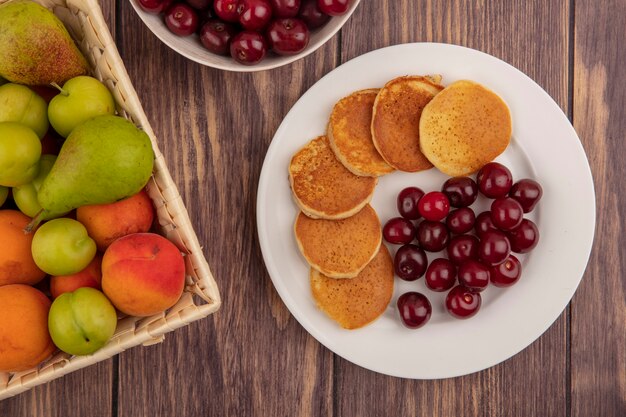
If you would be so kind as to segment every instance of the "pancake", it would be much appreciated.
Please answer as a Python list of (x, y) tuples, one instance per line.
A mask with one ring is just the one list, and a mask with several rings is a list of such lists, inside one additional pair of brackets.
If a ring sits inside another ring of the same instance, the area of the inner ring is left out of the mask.
[(294, 226), (295, 236), (300, 250), (304, 257), (311, 266), (326, 275), (333, 278), (353, 278), (364, 268), (377, 253), (381, 244), (382, 235), (380, 222), (376, 213), (370, 205), (366, 205), (360, 212), (346, 219), (338, 220), (312, 219), (300, 212), (297, 217)]
[(338, 160), (349, 170), (356, 175), (369, 176), (380, 176), (391, 172), (395, 169), (388, 165), (378, 152), (373, 143), (371, 133), (371, 126), (373, 105), (379, 90), (374, 88), (355, 92), (336, 103), (330, 115), (327, 133), (330, 145)]
[(372, 177), (357, 176), (344, 167), (335, 156), (330, 146), (326, 136), (320, 136), (310, 142), (293, 156), (289, 168), (289, 177), (294, 197), (297, 204), (306, 215), (313, 218), (330, 219), (341, 219), (349, 217), (360, 211), (372, 198), (377, 181), (377, 179)]
[(451, 176), (464, 176), (473, 173), (502, 153), (509, 144), (512, 131), (511, 116), (507, 105), (498, 95), (480, 84), (465, 79), (454, 83), (447, 87), (440, 93), (424, 108), (420, 122), (420, 144), (422, 151), (434, 166), (444, 173)]
[(433, 166), (420, 150), (419, 121), (423, 109), (430, 101), (444, 87), (435, 82), (439, 78), (418, 76), (404, 76), (389, 81), (379, 92), (374, 104), (371, 131), (374, 145), (386, 162), (393, 167), (402, 171), (415, 172), (428, 169)]
[(393, 261), (385, 245), (381, 245), (380, 249), (377, 254), (361, 273), (351, 280), (340, 280), (328, 277), (311, 267), (310, 274), (310, 282), (312, 294), (318, 307), (342, 327), (348, 329), (357, 329), (370, 323), (383, 314), (389, 304), (393, 293), (394, 279)]

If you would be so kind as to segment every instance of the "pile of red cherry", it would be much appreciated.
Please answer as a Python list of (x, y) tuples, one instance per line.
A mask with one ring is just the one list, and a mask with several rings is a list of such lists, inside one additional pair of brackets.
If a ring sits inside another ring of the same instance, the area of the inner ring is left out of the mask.
[(200, 42), (207, 50), (220, 55), (229, 55), (238, 62), (245, 65), (254, 65), (261, 61), (270, 50), (279, 55), (293, 55), (302, 52), (309, 43), (310, 31), (326, 24), (331, 17), (345, 14), (349, 8), (350, 0), (138, 0), (140, 7), (148, 13), (163, 14), (165, 23), (169, 30), (178, 36), (188, 36), (198, 33)]
[[(383, 237), (388, 243), (404, 245), (397, 250), (394, 259), (395, 274), (405, 281), (413, 281), (425, 275), (425, 284), (431, 290), (438, 292), (448, 291), (445, 302), (446, 309), (453, 317), (463, 319), (471, 317), (477, 313), (481, 305), (481, 291), (487, 288), (489, 282), (498, 287), (508, 287), (517, 282), (521, 274), (521, 263), (512, 253), (527, 253), (538, 244), (539, 234), (537, 227), (531, 220), (524, 218), (524, 214), (532, 211), (542, 195), (542, 188), (535, 180), (523, 179), (513, 184), (511, 172), (502, 164), (491, 162), (479, 170), (475, 181), (469, 177), (456, 177), (448, 179), (442, 186), (442, 190), (425, 193), (417, 187), (409, 187), (402, 190), (397, 197), (397, 207), (401, 216), (390, 219), (383, 227)], [(407, 292), (398, 298), (397, 307), (405, 326), (411, 328), (421, 328), (430, 319), (432, 308), (426, 296), (417, 292)], [(476, 215), (470, 207), (478, 198), (479, 193), (492, 200), (490, 210)], [(426, 252), (439, 252), (445, 250), (446, 257), (435, 258), (429, 265)], [(413, 221), (423, 218), (416, 226)], [(418, 244), (411, 243), (416, 239)]]

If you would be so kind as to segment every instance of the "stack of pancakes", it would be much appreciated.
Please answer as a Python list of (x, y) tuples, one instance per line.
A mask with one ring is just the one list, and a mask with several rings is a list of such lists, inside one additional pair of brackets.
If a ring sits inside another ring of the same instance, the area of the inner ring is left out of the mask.
[(294, 199), (300, 210), (295, 222), (294, 231), (299, 249), (310, 266), (311, 291), (319, 308), (346, 329), (355, 329), (370, 323), (382, 314), (391, 300), (394, 279), (393, 262), (387, 249), (382, 243), (381, 224), (375, 211), (369, 204), (379, 177), (397, 170), (415, 172), (435, 167), (452, 176), (466, 175), (477, 170), (502, 152), (509, 143), (511, 132), (510, 116), (505, 103), (494, 93), (479, 84), (468, 81), (460, 81), (443, 88), (440, 76), (405, 76), (391, 80), (382, 88), (357, 91), (337, 102), (332, 110), (325, 135), (313, 139), (292, 157), (289, 168), (289, 178)]

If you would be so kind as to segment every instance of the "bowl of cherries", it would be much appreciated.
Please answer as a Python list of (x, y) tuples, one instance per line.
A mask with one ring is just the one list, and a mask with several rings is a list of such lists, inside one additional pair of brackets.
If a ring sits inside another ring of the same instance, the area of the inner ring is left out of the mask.
[[(538, 182), (525, 178), (514, 182), (510, 170), (502, 164), (492, 162), (479, 169), (475, 180), (470, 177), (456, 177), (447, 179), (439, 191), (425, 192), (417, 187), (407, 187), (399, 192), (396, 203), (399, 216), (388, 219), (384, 225), (382, 233), (386, 242), (393, 245), (400, 245), (395, 252), (394, 265), (395, 275), (406, 281), (415, 281), (424, 277), (426, 288), (434, 293), (445, 293), (444, 309), (455, 319), (467, 319), (477, 314), (482, 304), (481, 294), (489, 286), (504, 288), (512, 286), (522, 277), (522, 263), (520, 258), (535, 248), (539, 240), (538, 226), (524, 215), (533, 211), (543, 193), (542, 188)], [(420, 328), (428, 322), (433, 310), (427, 292), (409, 291), (398, 297), (396, 308), (403, 324), (410, 329)], [(488, 209), (476, 213), (480, 200)]]
[(187, 58), (204, 65), (229, 71), (249, 72), (270, 69), (291, 63), (313, 52), (331, 38), (344, 24), (361, 0), (131, 0), (132, 6), (149, 29), (166, 45)]

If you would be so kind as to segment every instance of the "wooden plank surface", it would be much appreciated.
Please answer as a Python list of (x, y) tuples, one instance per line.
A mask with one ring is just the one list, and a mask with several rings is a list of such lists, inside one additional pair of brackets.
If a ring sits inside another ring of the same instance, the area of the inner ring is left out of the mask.
[(622, 87), (626, 80), (626, 51), (621, 47), (626, 19), (626, 0), (615, 0), (602, 3), (602, 8), (585, 1), (575, 1), (575, 21), (573, 105), (574, 125), (587, 152), (595, 182), (597, 213), (595, 242), (587, 272), (572, 301), (571, 348), (572, 410), (573, 417), (626, 415), (626, 258), (625, 254), (626, 184), (623, 179), (626, 175), (624, 136), (626, 129), (626, 96)]
[[(623, 238), (625, 151), (623, 145), (625, 96), (619, 86), (626, 82), (625, 53), (620, 49), (621, 37), (609, 27), (624, 28), (626, 21), (626, 0), (612, 0), (604, 7), (581, 1), (363, 0), (341, 33), (312, 55), (287, 67), (255, 74), (228, 73), (200, 66), (174, 53), (149, 32), (125, 0), (101, 2), (124, 62), (159, 140), (159, 144), (186, 206), (222, 293), (223, 307), (213, 316), (167, 335), (163, 344), (129, 350), (118, 356), (0, 403), (0, 417), (43, 416), (253, 416), (435, 416), (615, 416), (626, 415), (626, 322)], [(293, 319), (275, 291), (265, 269), (256, 237), (255, 204), (257, 183), (265, 152), (278, 125), (292, 105), (314, 82), (341, 63), (376, 48), (411, 41), (448, 42), (479, 49), (511, 63), (539, 83), (573, 119), (590, 159), (595, 179), (599, 217), (596, 244), (588, 269), (572, 304), (543, 336), (516, 356), (488, 370), (460, 378), (437, 381), (410, 381), (376, 374), (349, 363), (321, 346)]]

